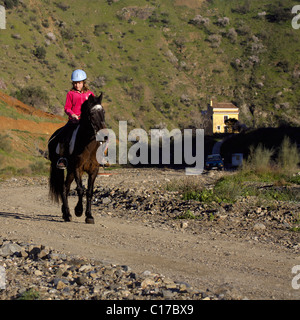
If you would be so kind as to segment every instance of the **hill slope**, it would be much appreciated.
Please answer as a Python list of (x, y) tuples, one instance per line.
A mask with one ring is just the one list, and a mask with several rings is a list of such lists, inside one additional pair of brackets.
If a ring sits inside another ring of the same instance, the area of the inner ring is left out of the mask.
[(18, 100), (0, 92), (0, 176), (14, 174), (40, 174), (48, 171), (48, 161), (44, 159), (43, 154), (47, 149), (47, 142), (51, 134), (65, 123), (65, 118), (53, 115), (34, 108), (25, 104)]
[(0, 55), (1, 65), (0, 86), (5, 92), (45, 110), (62, 114), (66, 91), (70, 88), (70, 73), (76, 68), (82, 68), (87, 72), (91, 89), (97, 94), (101, 91), (105, 92), (104, 106), (107, 111), (107, 123), (115, 130), (119, 120), (127, 120), (130, 127), (141, 127), (147, 129), (160, 126), (174, 127), (201, 126), (201, 110), (204, 110), (212, 97), (224, 101), (233, 101), (240, 107), (242, 121), (249, 126), (276, 126), (280, 124), (300, 125), (299, 105), (300, 91), (299, 85), (300, 69), (297, 57), (300, 32), (291, 27), (291, 10), (296, 1), (220, 0), (201, 1), (197, 0), (108, 0), (74, 1), (66, 0), (54, 2), (47, 0), (14, 1), (1, 1), (7, 8), (7, 30), (0, 30)]

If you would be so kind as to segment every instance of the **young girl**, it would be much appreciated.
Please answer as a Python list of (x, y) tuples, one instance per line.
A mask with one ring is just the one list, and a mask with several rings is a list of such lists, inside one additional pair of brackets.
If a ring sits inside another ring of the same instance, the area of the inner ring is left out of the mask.
[(67, 166), (67, 159), (65, 158), (67, 155), (68, 147), (72, 134), (74, 130), (78, 125), (81, 113), (81, 106), (85, 100), (87, 100), (90, 94), (94, 96), (93, 92), (89, 90), (86, 84), (86, 80), (87, 78), (86, 73), (82, 70), (78, 69), (72, 72), (71, 79), (73, 85), (72, 89), (67, 93), (65, 106), (64, 107), (65, 113), (68, 115), (69, 119), (68, 123), (63, 127), (61, 134), (61, 140), (59, 144), (59, 150), (56, 151), (61, 157), (57, 163), (57, 168), (61, 169), (65, 169)]

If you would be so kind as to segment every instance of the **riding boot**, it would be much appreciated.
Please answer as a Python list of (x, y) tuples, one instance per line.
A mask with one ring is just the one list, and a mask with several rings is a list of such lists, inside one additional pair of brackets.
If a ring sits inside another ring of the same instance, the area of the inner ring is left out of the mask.
[[(66, 157), (67, 156), (67, 152), (65, 152), (69, 149), (67, 147), (66, 141), (61, 141), (58, 143), (57, 150), (57, 155), (58, 153), (60, 157), (57, 162), (56, 166), (58, 169), (62, 169), (62, 170), (66, 169), (68, 165), (68, 161)], [(65, 140), (64, 138), (63, 140)]]

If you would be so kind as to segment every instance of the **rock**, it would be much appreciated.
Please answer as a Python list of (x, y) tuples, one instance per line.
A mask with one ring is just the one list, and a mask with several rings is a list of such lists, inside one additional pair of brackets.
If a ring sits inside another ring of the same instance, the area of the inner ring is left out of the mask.
[(102, 288), (102, 286), (100, 285), (95, 285), (93, 288), (93, 293), (95, 294), (100, 292)]
[(148, 286), (153, 286), (155, 285), (155, 281), (151, 278), (146, 278), (146, 279), (142, 281), (141, 286), (142, 289), (144, 289)]
[(256, 213), (258, 213), (258, 214), (262, 212), (262, 208), (261, 207), (257, 207), (259, 208), (256, 208)]
[(83, 285), (87, 282), (87, 278), (84, 276), (81, 275), (75, 279), (75, 282), (79, 285)]
[(66, 285), (63, 281), (59, 280), (56, 286), (57, 291), (58, 290), (61, 290), (65, 288), (66, 286)]
[(175, 294), (170, 290), (163, 289), (162, 292), (162, 294), (163, 298), (167, 299), (171, 299), (173, 298)]
[(37, 270), (33, 273), (37, 276), (42, 276), (43, 274), (43, 272), (39, 270)]
[(126, 272), (131, 271), (131, 268), (129, 266), (125, 265), (121, 265), (121, 268)]
[(0, 249), (0, 256), (5, 257), (12, 255), (16, 253), (21, 253), (22, 248), (18, 245), (19, 244), (9, 242), (9, 243), (4, 243)]
[(181, 222), (180, 226), (182, 230), (183, 229), (186, 229), (188, 226), (188, 222)]
[(62, 260), (66, 259), (66, 255), (64, 254), (55, 253), (51, 253), (49, 257), (51, 257), (49, 258), (55, 260), (64, 259)]
[(144, 276), (149, 276), (153, 273), (151, 271), (147, 270), (146, 270), (141, 274)]
[(59, 278), (63, 276), (64, 272), (64, 269), (60, 268), (58, 268), (55, 274), (57, 278), (58, 276)]
[(263, 223), (257, 223), (253, 226), (253, 230), (256, 231), (263, 231), (267, 228), (266, 227)]
[(46, 35), (46, 38), (54, 42), (55, 40), (56, 42), (56, 37), (52, 32), (48, 32)]
[(12, 34), (11, 37), (15, 39), (20, 40), (21, 39), (21, 35), (19, 34)]
[(111, 199), (108, 197), (106, 197), (102, 199), (102, 203), (105, 204), (107, 204), (111, 202)]
[(23, 258), (27, 258), (28, 257), (28, 253), (27, 252), (23, 247), (19, 253), (19, 256)]

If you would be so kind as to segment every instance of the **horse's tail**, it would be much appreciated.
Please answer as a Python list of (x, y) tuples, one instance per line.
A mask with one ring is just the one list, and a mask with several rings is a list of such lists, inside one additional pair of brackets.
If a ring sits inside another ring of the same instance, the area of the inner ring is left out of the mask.
[(59, 202), (61, 198), (60, 197), (63, 191), (64, 181), (64, 170), (58, 169), (56, 166), (56, 162), (51, 162), (50, 173), (49, 186), (50, 184), (49, 194), (52, 200), (58, 203), (60, 203)]
[(64, 170), (58, 169), (56, 166), (57, 161), (59, 157), (59, 156), (56, 152), (56, 148), (59, 141), (58, 140), (59, 135), (62, 131), (64, 127), (62, 127), (55, 131), (48, 141), (48, 156), (51, 162), (50, 170), (49, 187), (49, 195), (52, 200), (58, 203), (61, 199), (61, 195), (63, 191), (64, 181)]

